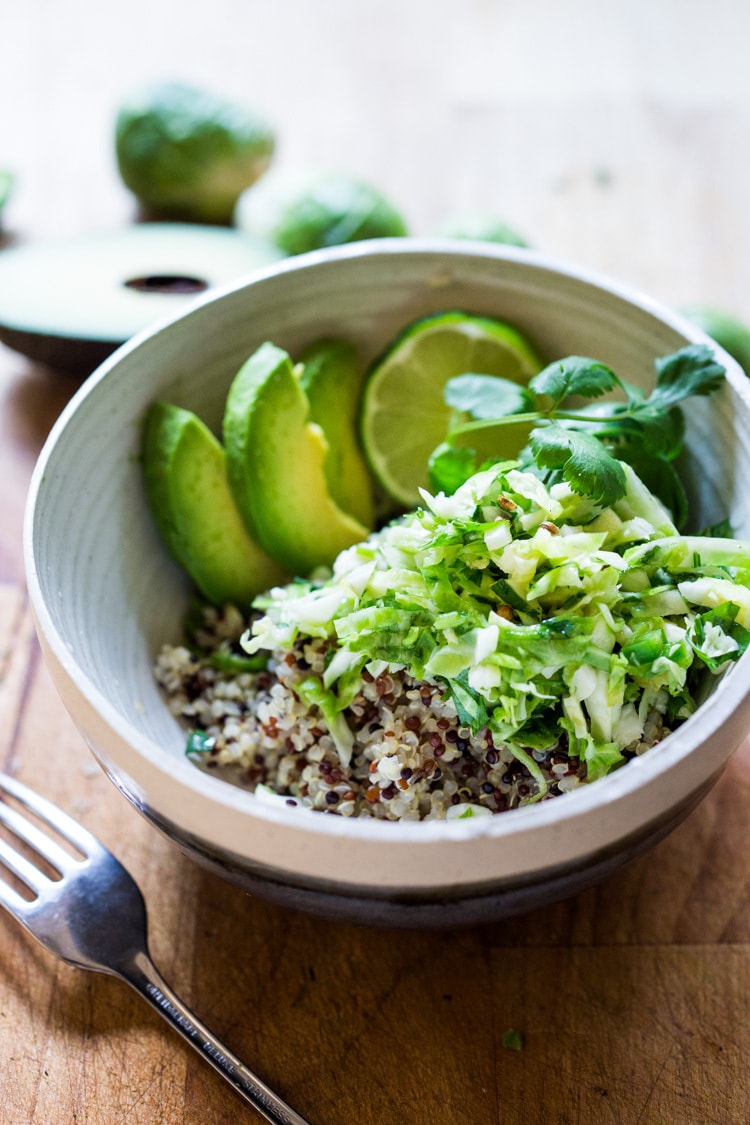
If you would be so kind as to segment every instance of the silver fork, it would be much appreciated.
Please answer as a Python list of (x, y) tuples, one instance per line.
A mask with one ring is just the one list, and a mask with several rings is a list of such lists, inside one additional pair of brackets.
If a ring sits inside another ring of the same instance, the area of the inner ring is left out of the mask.
[(0, 837), (0, 862), (24, 884), (34, 896), (30, 901), (0, 877), (0, 903), (41, 943), (71, 965), (113, 975), (127, 982), (272, 1125), (309, 1125), (215, 1037), (176, 996), (154, 966), (148, 953), (146, 909), (142, 894), (128, 872), (96, 838), (56, 806), (6, 774), (0, 773), (0, 788), (53, 829), (83, 855), (76, 859), (5, 800), (0, 800), (0, 822), (59, 873), (59, 879), (50, 878), (4, 839)]

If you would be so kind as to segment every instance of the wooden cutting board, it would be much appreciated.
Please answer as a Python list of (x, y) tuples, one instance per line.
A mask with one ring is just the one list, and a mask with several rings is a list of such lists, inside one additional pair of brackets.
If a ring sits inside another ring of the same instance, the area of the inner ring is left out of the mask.
[[(138, 815), (100, 773), (56, 697), (37, 648), (23, 589), (11, 582), (0, 587), (0, 626), (5, 642), (0, 690), (0, 761), (95, 831), (135, 875), (148, 902), (154, 958), (170, 982), (227, 1044), (315, 1124), (400, 1125), (407, 1122), (473, 1125), (533, 1122), (737, 1122), (750, 1120), (746, 1068), (750, 1039), (750, 895), (747, 888), (750, 847), (750, 745), (742, 749), (710, 797), (664, 844), (600, 887), (525, 917), (465, 931), (397, 933), (329, 923), (269, 906), (199, 870)], [(0, 913), (0, 1048), (8, 1062), (0, 1079), (6, 1122), (226, 1123), (253, 1118), (232, 1093), (124, 984), (77, 971), (58, 962)], [(520, 1052), (503, 1046), (503, 1035), (512, 1028), (523, 1036)]]
[[(0, 346), (0, 764), (78, 817), (128, 866), (148, 900), (153, 957), (168, 980), (220, 1037), (315, 1125), (749, 1125), (750, 1109), (750, 744), (743, 746), (714, 790), (681, 827), (655, 850), (598, 887), (520, 919), (462, 931), (397, 933), (323, 922), (253, 900), (192, 864), (132, 809), (100, 772), (56, 696), (35, 642), (24, 587), (20, 529), (29, 474), (45, 434), (77, 384)], [(614, 6), (532, 0), (522, 5), (492, 5), (483, 0), (384, 0), (357, 13), (334, 0), (267, 5), (220, 0), (205, 11), (171, 1), (132, 0), (115, 36), (94, 0), (59, 6), (28, 0), (3, 13), (0, 164), (13, 161), (19, 181), (6, 221), (23, 239), (109, 228), (130, 221), (132, 208), (112, 165), (110, 123), (126, 85), (191, 59), (196, 80), (261, 104), (276, 122), (288, 165), (342, 165), (377, 183), (401, 204), (415, 233), (428, 233), (453, 211), (497, 210), (541, 249), (604, 271), (671, 303), (714, 302), (750, 320), (750, 82), (746, 60), (750, 12), (730, 0), (717, 0), (708, 13), (677, 1)], [(260, 1120), (123, 983), (66, 968), (0, 913), (0, 1115), (8, 1125), (217, 1125)], [(521, 1051), (502, 1044), (511, 1028), (521, 1034)]]

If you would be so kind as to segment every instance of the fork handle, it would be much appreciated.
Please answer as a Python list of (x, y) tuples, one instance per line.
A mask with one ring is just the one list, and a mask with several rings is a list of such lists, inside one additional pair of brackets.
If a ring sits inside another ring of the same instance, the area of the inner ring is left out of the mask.
[(119, 967), (118, 974), (133, 988), (201, 1055), (272, 1125), (310, 1125), (298, 1114), (216, 1038), (211, 1031), (196, 1018), (163, 979), (146, 952), (136, 954), (128, 965)]

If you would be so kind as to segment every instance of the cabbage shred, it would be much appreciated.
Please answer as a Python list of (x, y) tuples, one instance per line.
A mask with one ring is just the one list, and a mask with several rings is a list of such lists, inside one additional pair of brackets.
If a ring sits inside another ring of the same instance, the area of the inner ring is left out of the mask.
[(423, 505), (340, 555), (327, 573), (274, 590), (255, 602), (259, 615), (242, 640), (247, 653), (290, 648), (299, 637), (324, 638), (330, 643), (325, 672), (304, 682), (300, 694), (319, 708), (345, 763), (351, 753), (351, 736), (342, 713), (356, 695), (365, 669), (372, 675), (404, 669), (416, 679), (439, 684), (453, 701), (460, 722), (475, 732), (485, 728), (531, 771), (542, 798), (547, 786), (532, 756), (567, 735), (569, 753), (585, 762), (588, 781), (607, 774), (625, 761), (624, 750), (642, 740), (649, 715), (658, 711), (671, 727), (694, 713), (702, 672), (719, 673), (743, 653), (750, 639), (750, 546), (730, 539), (680, 536), (664, 506), (648, 491), (630, 466), (621, 462), (626, 479), (626, 494), (609, 508), (577, 493), (565, 482), (548, 486), (510, 461), (476, 473), (452, 495), (422, 493)]

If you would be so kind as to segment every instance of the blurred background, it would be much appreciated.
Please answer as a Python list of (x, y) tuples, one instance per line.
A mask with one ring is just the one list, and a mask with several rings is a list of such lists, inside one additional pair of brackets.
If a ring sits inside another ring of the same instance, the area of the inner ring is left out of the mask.
[(268, 208), (259, 203), (283, 197), (279, 188), (319, 173), (340, 173), (378, 191), (411, 235), (426, 236), (488, 217), (539, 251), (604, 272), (678, 308), (718, 310), (735, 318), (728, 335), (711, 333), (750, 368), (750, 223), (747, 219), (750, 83), (745, 50), (750, 37), (750, 7), (734, 0), (636, 0), (617, 5), (588, 0), (460, 0), (215, 0), (205, 5), (175, 0), (131, 0), (130, 4), (102, 5), (90, 0), (28, 0), (4, 6), (0, 76), (0, 340), (0, 481), (0, 497), (9, 527), (0, 548), (0, 578), (22, 579), (20, 535), (28, 476), (50, 424), (87, 370), (67, 374), (54, 332), (41, 364), (5, 332), (19, 299), (36, 333), (72, 310), (107, 339), (95, 294), (78, 295), (75, 284), (98, 288), (97, 277), (74, 252), (80, 276), (54, 274), (36, 264), (18, 282), (7, 250), (30, 247), (44, 251), (55, 238), (130, 237), (144, 211), (123, 181), (115, 150), (118, 115), (154, 83), (184, 83), (224, 100), (263, 123), (276, 143), (268, 171), (241, 196), (228, 223), (267, 236)]
[(5, 5), (0, 90), (0, 165), (15, 173), (15, 186), (5, 211), (4, 228), (25, 238), (106, 229), (131, 221), (134, 201), (117, 176), (112, 134), (118, 108), (133, 89), (153, 80), (184, 80), (255, 108), (271, 122), (277, 135), (276, 170), (337, 169), (377, 185), (402, 212), (411, 234), (430, 234), (457, 212), (490, 211), (515, 226), (534, 247), (609, 272), (672, 303), (711, 301), (750, 316), (746, 157), (750, 110), (747, 44), (750, 34), (750, 9), (738, 0), (634, 0), (618, 5), (590, 1), (508, 0), (314, 0), (214, 0), (208, 5), (162, 0), (103, 5), (87, 0), (28, 0)]

